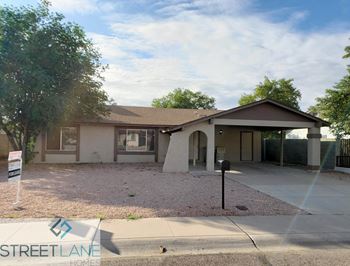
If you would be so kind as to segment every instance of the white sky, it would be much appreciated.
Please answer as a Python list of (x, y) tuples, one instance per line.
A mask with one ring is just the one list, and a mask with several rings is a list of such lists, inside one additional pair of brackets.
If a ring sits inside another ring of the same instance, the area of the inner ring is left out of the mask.
[[(140, 0), (136, 1), (62, 0), (53, 0), (53, 8), (70, 16), (82, 17), (92, 24), (94, 20), (97, 26), (95, 30), (88, 29), (88, 34), (96, 43), (109, 67), (105, 74), (106, 81), (104, 87), (119, 105), (150, 105), (153, 98), (163, 96), (174, 88), (181, 87), (199, 90), (217, 99), (217, 108), (224, 109), (235, 106), (241, 94), (251, 92), (258, 83), (266, 76), (273, 79), (286, 78), (294, 78), (295, 84), (302, 92), (301, 109), (305, 110), (314, 103), (315, 97), (320, 96), (346, 73), (346, 65), (350, 63), (343, 59), (344, 47), (349, 44), (350, 27), (331, 24), (313, 29), (298, 26), (309, 18), (310, 10), (298, 10), (281, 7), (268, 11), (255, 10), (250, 7), (258, 1), (250, 0), (243, 1), (235, 0), (160, 1), (154, 0), (150, 1)], [(321, 16), (315, 24), (323, 21)], [(102, 19), (104, 24), (98, 25)]]

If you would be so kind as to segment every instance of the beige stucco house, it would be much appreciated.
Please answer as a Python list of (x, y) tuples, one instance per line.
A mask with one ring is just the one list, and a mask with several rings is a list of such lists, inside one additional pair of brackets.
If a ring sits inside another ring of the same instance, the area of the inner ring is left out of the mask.
[(266, 131), (308, 128), (308, 166), (313, 169), (318, 169), (320, 165), (320, 127), (329, 125), (325, 121), (306, 113), (291, 108), (271, 100), (264, 100), (227, 110), (208, 110), (176, 109), (124, 106), (111, 106), (110, 116), (98, 119), (81, 121), (43, 133), (38, 137), (35, 149), (36, 154), (34, 162), (61, 163), (111, 163), (156, 162), (163, 163), (163, 172), (185, 172), (192, 168), (203, 167), (209, 171), (213, 171), (218, 161), (225, 159), (233, 162), (261, 162), (261, 132)]

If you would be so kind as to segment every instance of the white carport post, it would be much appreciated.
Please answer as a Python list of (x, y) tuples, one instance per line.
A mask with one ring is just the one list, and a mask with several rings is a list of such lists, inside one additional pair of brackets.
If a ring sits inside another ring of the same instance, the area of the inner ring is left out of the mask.
[(207, 160), (206, 164), (207, 164), (206, 170), (211, 172), (215, 170), (215, 164), (214, 160), (215, 154), (215, 125), (213, 124), (209, 124), (207, 130), (206, 129), (207, 141), (207, 156), (206, 160)]
[(319, 170), (320, 168), (321, 154), (321, 147), (320, 138), (321, 140), (320, 128), (318, 127), (311, 127), (313, 128), (308, 128), (308, 132), (307, 136), (308, 140), (307, 153), (307, 165), (310, 170)]

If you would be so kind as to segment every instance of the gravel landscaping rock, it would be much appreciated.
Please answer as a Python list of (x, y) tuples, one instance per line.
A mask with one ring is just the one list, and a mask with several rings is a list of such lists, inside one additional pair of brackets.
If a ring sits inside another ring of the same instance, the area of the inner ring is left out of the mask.
[[(21, 206), (23, 210), (15, 211), (12, 204), (16, 197), (16, 184), (7, 182), (6, 171), (7, 164), (3, 163), (0, 166), (0, 218), (18, 218), (27, 217), (46, 218), (50, 217), (83, 218), (126, 218), (131, 215), (137, 217), (192, 216), (241, 215), (269, 215), (305, 213), (291, 205), (248, 187), (236, 181), (227, 179), (226, 184), (226, 210), (221, 210), (221, 177), (217, 175), (192, 175), (188, 173), (161, 173), (161, 164), (62, 164), (58, 165), (42, 164), (32, 164), (26, 167), (23, 173), (21, 192)], [(246, 206), (249, 210), (240, 210), (235, 206)]]

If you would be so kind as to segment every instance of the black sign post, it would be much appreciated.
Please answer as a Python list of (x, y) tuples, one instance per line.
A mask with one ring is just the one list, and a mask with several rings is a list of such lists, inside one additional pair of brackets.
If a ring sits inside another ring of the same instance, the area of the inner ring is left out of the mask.
[(222, 180), (222, 209), (225, 209), (225, 172), (226, 170), (230, 170), (230, 162), (226, 160), (223, 160), (221, 164)]

